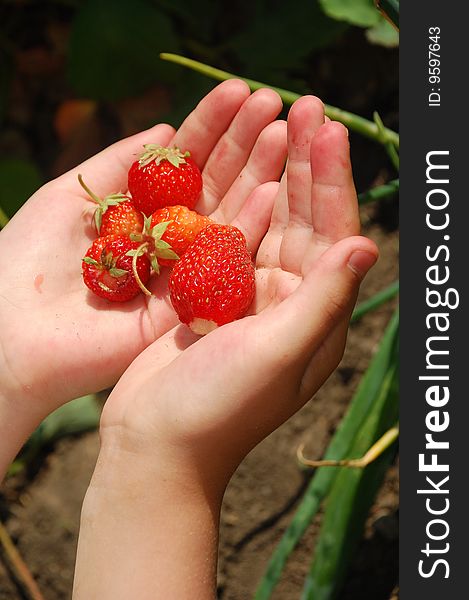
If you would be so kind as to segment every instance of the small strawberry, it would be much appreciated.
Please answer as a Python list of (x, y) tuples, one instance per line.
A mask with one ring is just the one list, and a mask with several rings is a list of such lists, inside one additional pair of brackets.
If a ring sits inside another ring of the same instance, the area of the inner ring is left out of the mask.
[[(159, 223), (171, 221), (161, 239), (169, 243), (173, 251), (180, 257), (184, 254), (189, 245), (193, 242), (198, 233), (205, 227), (213, 222), (210, 218), (200, 214), (181, 205), (177, 205), (164, 208), (156, 211), (152, 214), (151, 221), (152, 228)], [(158, 258), (159, 265), (172, 267), (175, 263), (175, 259)]]
[(171, 273), (169, 281), (170, 298), (176, 312), (183, 323), (188, 324), (195, 333), (203, 335), (219, 326), (244, 316), (253, 300), (255, 289), (255, 272), (244, 236), (235, 226), (213, 224), (206, 227), (199, 233), (184, 255), (175, 265)]
[(142, 231), (143, 225), (143, 216), (141, 212), (135, 208), (129, 197), (123, 194), (119, 193), (109, 195), (102, 199), (93, 192), (88, 187), (84, 182), (82, 176), (78, 174), (78, 179), (80, 184), (90, 197), (98, 206), (94, 214), (94, 221), (98, 235), (102, 237), (109, 235), (128, 235)]
[(147, 282), (150, 276), (150, 262), (147, 256), (138, 254), (139, 244), (130, 240), (127, 236), (108, 235), (95, 240), (83, 259), (82, 265), (84, 282), (90, 290), (99, 296), (108, 300), (119, 302), (130, 300), (140, 293), (143, 285)]
[(138, 160), (133, 163), (128, 174), (128, 186), (134, 205), (145, 214), (149, 215), (161, 208), (174, 205), (184, 205), (191, 209), (195, 206), (202, 189), (202, 177), (200, 171), (189, 152), (182, 153), (178, 148), (165, 148), (155, 144), (144, 145), (145, 150)]

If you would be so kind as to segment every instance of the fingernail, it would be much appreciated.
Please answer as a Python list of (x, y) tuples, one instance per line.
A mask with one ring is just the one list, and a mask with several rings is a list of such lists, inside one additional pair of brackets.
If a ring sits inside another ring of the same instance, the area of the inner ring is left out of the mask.
[(369, 270), (375, 263), (377, 259), (376, 255), (366, 251), (355, 251), (350, 257), (348, 263), (348, 267), (357, 274), (363, 279)]

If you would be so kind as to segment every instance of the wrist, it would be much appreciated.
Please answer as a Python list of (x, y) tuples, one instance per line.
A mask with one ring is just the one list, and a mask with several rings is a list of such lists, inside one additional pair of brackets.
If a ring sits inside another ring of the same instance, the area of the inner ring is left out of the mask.
[(218, 479), (210, 477), (189, 457), (195, 454), (186, 448), (180, 448), (178, 444), (161, 436), (148, 437), (119, 426), (106, 428), (100, 427), (100, 451), (89, 489), (90, 494), (113, 493), (125, 495), (127, 489), (150, 490), (154, 482), (164, 482), (164, 489), (169, 494), (183, 494), (186, 499), (192, 503), (203, 502), (205, 505), (208, 501), (215, 511), (220, 509), (226, 485), (220, 485)]
[(195, 476), (187, 476), (184, 468), (178, 469), (169, 453), (160, 448), (158, 453), (148, 455), (139, 448), (125, 448), (105, 434), (94, 473), (83, 504), (74, 591), (74, 599), (98, 597), (104, 600), (134, 597), (143, 600), (157, 597), (203, 599), (215, 598), (219, 516), (221, 498), (208, 493)]
[(3, 479), (9, 467), (29, 437), (39, 425), (46, 415), (39, 412), (33, 409), (28, 410), (16, 395), (5, 394), (2, 391), (0, 398), (0, 484)]

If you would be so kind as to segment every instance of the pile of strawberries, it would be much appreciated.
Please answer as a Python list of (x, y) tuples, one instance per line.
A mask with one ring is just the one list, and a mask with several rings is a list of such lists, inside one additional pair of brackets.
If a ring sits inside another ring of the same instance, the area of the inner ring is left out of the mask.
[(204, 334), (219, 326), (244, 316), (253, 300), (254, 292), (254, 269), (244, 236), (236, 227), (216, 224), (209, 218), (193, 210), (202, 190), (202, 176), (189, 152), (182, 152), (177, 148), (165, 148), (155, 144), (147, 144), (141, 157), (133, 163), (128, 174), (129, 196), (117, 192), (102, 199), (92, 192), (79, 174), (79, 182), (97, 206), (94, 216), (94, 225), (99, 236), (88, 250), (82, 262), (84, 282), (91, 291), (102, 298), (115, 302), (128, 301), (141, 293), (152, 295), (146, 286), (152, 276), (159, 276), (162, 267), (171, 269), (168, 285), (172, 304), (181, 321), (198, 334)]

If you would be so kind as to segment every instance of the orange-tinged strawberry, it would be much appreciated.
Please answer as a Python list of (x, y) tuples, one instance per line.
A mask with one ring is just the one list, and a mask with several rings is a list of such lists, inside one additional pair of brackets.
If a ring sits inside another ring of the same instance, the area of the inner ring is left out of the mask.
[(85, 183), (81, 175), (78, 175), (78, 179), (81, 185), (92, 201), (98, 205), (94, 214), (94, 221), (97, 232), (100, 237), (111, 235), (128, 235), (142, 231), (144, 222), (144, 216), (134, 205), (129, 197), (123, 194), (119, 193), (112, 194), (102, 198), (96, 195)]
[(245, 315), (254, 298), (255, 290), (255, 272), (244, 236), (235, 226), (213, 224), (206, 227), (199, 233), (182, 258), (176, 262), (169, 279), (169, 287), (171, 302), (181, 321), (189, 326), (195, 333), (203, 335), (219, 326), (240, 318)]
[[(194, 240), (200, 231), (213, 222), (209, 217), (200, 214), (182, 205), (176, 205), (157, 210), (153, 214), (151, 220), (151, 228), (162, 222), (170, 222), (161, 238), (161, 239), (170, 244), (173, 251), (181, 258), (188, 247)], [(177, 259), (172, 259), (158, 258), (159, 265), (172, 267)]]
[(128, 174), (128, 189), (132, 196), (132, 200), (136, 208), (148, 216), (157, 210), (166, 206), (183, 205), (191, 209), (195, 206), (202, 189), (202, 177), (198, 167), (187, 151), (183, 153), (177, 148), (165, 148), (155, 144), (144, 145), (145, 150), (138, 160), (133, 163)]

